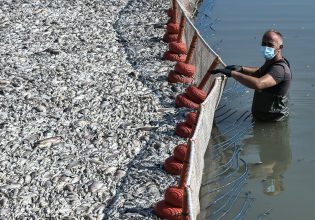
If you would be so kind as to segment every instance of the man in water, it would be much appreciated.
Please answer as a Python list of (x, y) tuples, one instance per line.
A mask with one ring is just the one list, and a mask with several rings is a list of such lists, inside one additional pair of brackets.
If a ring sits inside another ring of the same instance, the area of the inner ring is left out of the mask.
[(281, 51), (283, 47), (283, 39), (282, 34), (274, 30), (267, 30), (263, 36), (261, 46), (261, 51), (265, 59), (264, 65), (259, 68), (255, 67), (251, 67), (234, 65), (228, 66), (224, 69), (217, 69), (213, 71), (213, 74), (222, 73), (228, 77), (232, 77), (243, 85), (255, 90), (252, 106), (252, 113), (254, 118), (263, 121), (280, 121), (284, 119), (289, 115), (288, 104), (288, 91), (290, 86), (291, 78), (290, 64), (282, 55)]

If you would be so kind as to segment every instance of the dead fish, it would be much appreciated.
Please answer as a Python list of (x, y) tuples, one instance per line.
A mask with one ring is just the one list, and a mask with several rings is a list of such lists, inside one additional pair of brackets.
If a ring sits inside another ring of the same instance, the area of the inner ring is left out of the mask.
[(18, 189), (21, 188), (21, 184), (15, 183), (11, 183), (13, 184), (10, 184), (2, 186), (3, 189), (7, 190), (8, 189), (12, 189), (10, 190), (14, 189)]
[(54, 136), (56, 137), (45, 138), (47, 139), (40, 140), (34, 143), (33, 148), (37, 148), (35, 147), (42, 148), (48, 147), (59, 144), (63, 139), (61, 136)]
[(81, 178), (80, 176), (75, 176), (77, 177), (73, 177), (71, 180), (71, 184), (75, 184), (79, 182)]
[(71, 169), (80, 165), (81, 163), (78, 161), (74, 161), (72, 162), (69, 164), (68, 164), (66, 168), (69, 169)]
[(47, 110), (45, 106), (41, 105), (37, 106), (33, 108), (38, 112), (46, 112)]
[(45, 52), (48, 53), (52, 55), (57, 55), (61, 52), (60, 51), (50, 48), (48, 48), (44, 50), (41, 52)]
[(96, 158), (93, 158), (89, 160), (90, 162), (95, 164), (99, 165), (103, 164), (103, 162)]
[(6, 80), (0, 80), (0, 88), (4, 88), (8, 86), (10, 83), (10, 81)]
[(26, 185), (30, 183), (32, 179), (32, 177), (28, 174), (26, 174), (24, 178), (24, 184)]
[(88, 188), (89, 191), (93, 193), (98, 191), (104, 187), (104, 184), (103, 183), (98, 181), (94, 181)]
[(35, 10), (34, 9), (33, 14), (38, 14), (44, 12), (46, 12), (48, 10), (44, 8), (40, 8)]
[(132, 128), (133, 131), (133, 129), (137, 130), (146, 131), (150, 131), (158, 128), (155, 126), (142, 126), (138, 127)]

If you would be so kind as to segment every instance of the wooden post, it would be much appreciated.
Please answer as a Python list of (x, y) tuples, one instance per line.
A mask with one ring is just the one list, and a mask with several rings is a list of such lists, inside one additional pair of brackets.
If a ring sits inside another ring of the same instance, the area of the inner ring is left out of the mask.
[(195, 32), (190, 45), (188, 53), (187, 52), (187, 56), (185, 62), (187, 64), (189, 64), (191, 62), (193, 55), (193, 54), (195, 50), (196, 45), (198, 37), (197, 32)]
[(182, 42), (182, 37), (184, 33), (185, 18), (184, 14), (182, 14), (180, 22), (179, 32), (177, 40), (178, 43)]
[(181, 174), (180, 180), (178, 188), (182, 189), (186, 186), (187, 176), (188, 178), (189, 167), (190, 151), (191, 150), (190, 143), (188, 143), (187, 146), (187, 150), (184, 161), (183, 162), (183, 168)]
[(213, 71), (217, 66), (220, 62), (218, 57), (216, 57), (209, 68), (207, 72), (204, 76), (198, 87), (198, 89), (201, 89), (202, 90), (205, 86), (207, 82), (211, 76), (212, 75), (211, 71)]
[[(190, 164), (189, 163), (191, 153), (191, 139), (194, 133), (195, 129), (197, 125), (197, 122), (192, 128), (193, 132), (192, 132), (190, 137), (189, 138), (187, 145), (187, 152), (185, 156), (185, 158), (183, 162), (183, 168), (181, 173), (180, 180), (178, 188), (184, 189), (182, 188), (186, 187), (186, 183), (188, 176), (189, 168)], [(200, 113), (200, 109), (198, 109), (197, 114), (197, 121)]]
[(173, 7), (173, 15), (172, 19), (173, 23), (176, 23), (177, 21), (177, 1), (175, 0), (172, 1)]

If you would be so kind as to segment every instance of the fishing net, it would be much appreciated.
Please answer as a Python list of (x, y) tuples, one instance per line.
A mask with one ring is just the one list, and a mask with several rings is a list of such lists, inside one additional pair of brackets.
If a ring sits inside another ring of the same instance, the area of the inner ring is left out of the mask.
[[(234, 95), (238, 95), (246, 90), (236, 84), (226, 87), (227, 82), (226, 77), (220, 77), (212, 75), (207, 81), (202, 89), (207, 93), (209, 93), (206, 99), (201, 105), (197, 124), (193, 135), (189, 142), (190, 146), (190, 152), (188, 176), (185, 189), (188, 195), (188, 206), (190, 219), (221, 219), (231, 212), (234, 212), (234, 217), (229, 219), (242, 219), (250, 204), (251, 200), (249, 196), (245, 196), (244, 202), (239, 204), (238, 200), (242, 192), (242, 188), (248, 175), (248, 170), (245, 162), (239, 158), (240, 147), (237, 145), (237, 141), (251, 128), (250, 116), (249, 112), (241, 113), (236, 120), (232, 123), (230, 128), (224, 129), (230, 138), (224, 139), (217, 138), (225, 135), (213, 135), (212, 129), (214, 128), (213, 123), (216, 117), (218, 122), (226, 120), (231, 116), (240, 113), (234, 111), (224, 101)], [(218, 61), (216, 68), (224, 68), (225, 64), (221, 59), (203, 39), (196, 28), (191, 21), (198, 4), (198, 0), (176, 0), (177, 12), (177, 23), (184, 17), (185, 21), (184, 33), (182, 39), (189, 49), (195, 36), (197, 39), (192, 59), (189, 64), (194, 65), (196, 69), (193, 81), (194, 85), (199, 86), (213, 62)], [(233, 206), (238, 206), (236, 211), (231, 211)], [(211, 160), (205, 160), (205, 157), (211, 158)], [(206, 165), (207, 172), (203, 173)], [(223, 96), (225, 100), (219, 102)]]

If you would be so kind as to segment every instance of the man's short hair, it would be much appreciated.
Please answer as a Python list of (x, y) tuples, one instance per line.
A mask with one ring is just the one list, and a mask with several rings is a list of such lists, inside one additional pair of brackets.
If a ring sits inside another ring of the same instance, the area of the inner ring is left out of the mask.
[(271, 32), (275, 33), (278, 37), (279, 35), (280, 41), (280, 45), (284, 44), (283, 43), (283, 35), (278, 31), (274, 29), (271, 29), (267, 30), (264, 34), (264, 36), (269, 33)]

